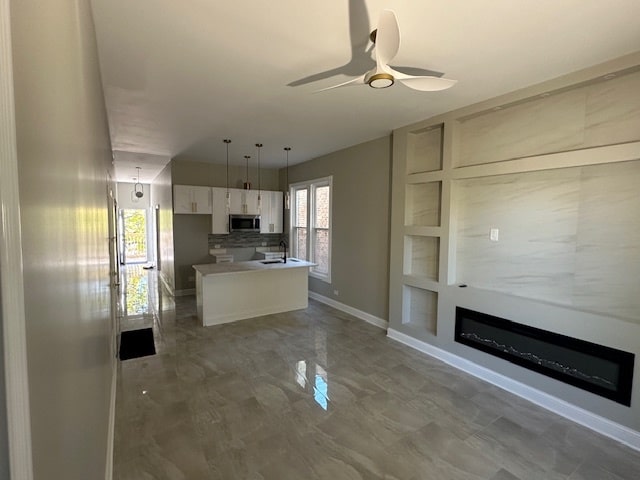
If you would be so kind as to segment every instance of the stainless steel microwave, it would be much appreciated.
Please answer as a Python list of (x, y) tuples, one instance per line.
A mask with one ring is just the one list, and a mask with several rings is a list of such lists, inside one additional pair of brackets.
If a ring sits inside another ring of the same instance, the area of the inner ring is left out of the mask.
[(259, 215), (233, 214), (229, 214), (229, 232), (260, 232), (260, 222), (261, 220)]

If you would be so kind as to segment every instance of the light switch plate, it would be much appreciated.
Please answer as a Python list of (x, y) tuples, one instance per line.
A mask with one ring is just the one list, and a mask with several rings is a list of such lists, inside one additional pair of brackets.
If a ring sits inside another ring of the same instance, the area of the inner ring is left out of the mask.
[(490, 231), (490, 240), (494, 242), (498, 242), (499, 240), (499, 229), (497, 228), (491, 228)]

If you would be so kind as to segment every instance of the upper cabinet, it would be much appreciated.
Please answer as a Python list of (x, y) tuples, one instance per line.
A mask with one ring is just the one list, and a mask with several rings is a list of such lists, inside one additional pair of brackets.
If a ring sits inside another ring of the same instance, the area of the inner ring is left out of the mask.
[(211, 187), (178, 185), (174, 185), (173, 192), (174, 214), (212, 214), (213, 210), (212, 206), (211, 191)]
[(277, 191), (263, 191), (261, 205), (262, 205), (261, 218), (261, 233), (283, 233), (283, 192)]
[(244, 214), (257, 215), (259, 214), (258, 195), (258, 191), (254, 190), (233, 189), (229, 189), (230, 195), (230, 214)]
[(212, 191), (213, 210), (212, 219), (212, 234), (225, 234), (229, 233), (229, 218), (227, 210), (227, 202), (226, 200), (227, 188), (217, 188), (215, 187), (211, 189)]

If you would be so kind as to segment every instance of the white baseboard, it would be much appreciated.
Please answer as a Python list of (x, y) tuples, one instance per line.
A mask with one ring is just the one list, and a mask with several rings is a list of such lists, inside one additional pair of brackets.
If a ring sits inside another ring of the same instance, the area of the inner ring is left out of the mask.
[(189, 289), (175, 290), (174, 292), (174, 296), (177, 297), (187, 296), (196, 294), (196, 290), (194, 287), (193, 289)]
[(476, 364), (470, 361), (393, 329), (388, 329), (388, 337), (442, 361), (454, 367), (492, 384), (566, 418), (622, 443), (640, 452), (640, 432), (636, 431), (564, 401), (546, 393)]
[(352, 307), (311, 291), (308, 291), (308, 297), (344, 312), (350, 314), (375, 326), (386, 330), (388, 327), (388, 321)]
[(116, 402), (117, 376), (117, 362), (113, 361), (113, 372), (111, 384), (110, 406), (109, 411), (108, 438), (107, 436), (107, 453), (105, 473), (105, 480), (113, 480), (114, 443), (115, 441), (115, 424)]

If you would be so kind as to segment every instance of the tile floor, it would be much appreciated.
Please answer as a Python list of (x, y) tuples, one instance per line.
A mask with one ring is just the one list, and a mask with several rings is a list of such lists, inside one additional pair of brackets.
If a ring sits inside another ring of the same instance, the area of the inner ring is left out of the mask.
[(123, 330), (153, 326), (158, 355), (120, 362), (118, 375), (114, 474), (116, 480), (157, 480), (264, 479), (272, 480), (355, 479), (442, 480), (475, 479), (510, 480), (631, 480), (640, 478), (640, 453), (624, 446), (386, 338), (384, 331), (312, 300), (307, 310), (262, 317), (204, 329), (197, 322), (194, 297), (170, 298), (159, 293), (155, 272), (129, 266), (123, 288), (121, 325)]

